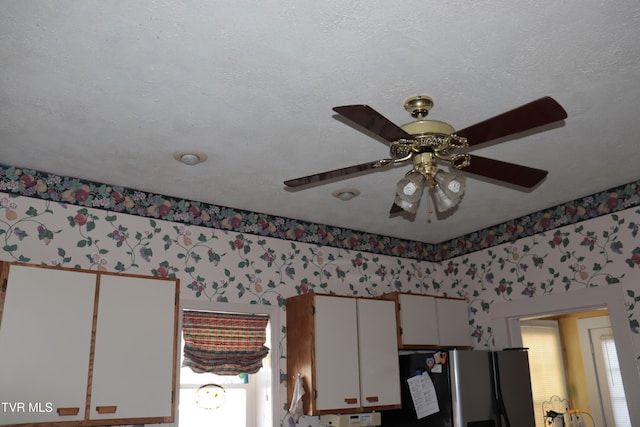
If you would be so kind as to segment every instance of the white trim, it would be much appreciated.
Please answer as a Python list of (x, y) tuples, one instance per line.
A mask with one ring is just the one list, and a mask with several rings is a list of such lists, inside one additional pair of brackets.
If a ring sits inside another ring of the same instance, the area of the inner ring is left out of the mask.
[[(270, 349), (271, 358), (271, 396), (272, 426), (276, 426), (280, 424), (281, 409), (283, 405), (280, 391), (279, 376), (280, 369), (279, 365), (280, 355), (278, 350), (282, 321), (282, 310), (277, 306), (215, 302), (196, 300), (180, 300), (179, 309), (179, 330), (182, 331), (182, 311), (186, 309), (251, 314), (260, 314), (269, 315), (271, 332), (271, 340), (268, 345)], [(175, 392), (176, 400), (175, 404), (176, 412), (175, 420), (173, 424), (164, 424), (161, 426), (167, 426), (178, 427), (179, 413), (178, 415), (180, 382), (179, 373), (179, 366), (176, 375), (176, 388)], [(177, 359), (179, 362), (182, 349), (180, 345), (178, 349)]]
[(596, 327), (611, 327), (610, 321), (608, 316), (600, 316), (584, 319), (578, 319), (577, 324), (578, 332), (581, 348), (583, 363), (585, 367), (585, 378), (587, 386), (589, 390), (589, 403), (591, 410), (591, 414), (596, 425), (605, 425), (601, 399), (600, 398), (599, 385), (597, 381), (595, 362), (593, 356), (589, 329)]
[(617, 349), (619, 362), (632, 425), (640, 425), (640, 406), (630, 401), (640, 388), (640, 375), (634, 356), (635, 352), (626, 309), (623, 286), (619, 283), (610, 285), (563, 293), (545, 295), (533, 298), (525, 298), (507, 302), (495, 303), (491, 308), (491, 322), (494, 332), (495, 343), (497, 348), (518, 347), (522, 345), (519, 322), (522, 318), (553, 315), (604, 308), (608, 309)]

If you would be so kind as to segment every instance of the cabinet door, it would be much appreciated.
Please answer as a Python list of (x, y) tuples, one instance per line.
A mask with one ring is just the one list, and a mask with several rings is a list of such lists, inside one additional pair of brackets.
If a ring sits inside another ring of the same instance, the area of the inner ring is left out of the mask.
[(316, 403), (317, 410), (338, 410), (360, 407), (360, 381), (358, 361), (358, 341), (356, 299), (352, 298), (327, 296), (315, 296), (315, 356), (317, 396)]
[(173, 416), (172, 396), (174, 385), (174, 368), (176, 325), (176, 282), (156, 279), (113, 275), (101, 275), (99, 285), (99, 300), (96, 329), (90, 413), (90, 419), (152, 418), (162, 417), (169, 418)]
[(358, 299), (358, 325), (360, 356), (361, 397), (363, 407), (394, 405), (401, 405), (400, 388), (399, 363), (397, 344), (395, 302), (386, 300)]
[(435, 298), (430, 296), (420, 295), (399, 294), (399, 308), (401, 328), (401, 338), (402, 346), (420, 346), (439, 345), (439, 332)]
[[(89, 365), (96, 278), (95, 274), (74, 272), (47, 268), (11, 265), (10, 267), (0, 328), (0, 424), (31, 423), (84, 420)], [(58, 409), (70, 409), (76, 415), (59, 415)]]
[(436, 304), (438, 319), (440, 342), (440, 346), (471, 346), (471, 336), (469, 328), (468, 311), (468, 306), (466, 300), (456, 299), (436, 298)]

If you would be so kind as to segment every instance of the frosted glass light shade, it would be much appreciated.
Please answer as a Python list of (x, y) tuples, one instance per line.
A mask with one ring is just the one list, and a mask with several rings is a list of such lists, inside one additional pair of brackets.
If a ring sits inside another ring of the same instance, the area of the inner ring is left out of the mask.
[(440, 212), (444, 212), (456, 206), (460, 202), (460, 198), (450, 198), (438, 184), (432, 190), (432, 192), (436, 208)]
[(434, 178), (437, 184), (446, 195), (448, 198), (453, 199), (460, 198), (464, 192), (466, 183), (466, 177), (460, 174), (450, 173), (442, 171), (438, 171)]
[(399, 197), (401, 196), (396, 196), (394, 201), (397, 206), (398, 206), (405, 211), (409, 212), (410, 213), (416, 213), (419, 205), (419, 198), (417, 201), (413, 202), (408, 201), (401, 198)]
[(397, 184), (396, 191), (397, 189), (397, 196), (403, 200), (409, 202), (415, 202), (419, 200), (422, 195), (426, 182), (426, 178), (421, 173), (414, 171), (409, 171)]

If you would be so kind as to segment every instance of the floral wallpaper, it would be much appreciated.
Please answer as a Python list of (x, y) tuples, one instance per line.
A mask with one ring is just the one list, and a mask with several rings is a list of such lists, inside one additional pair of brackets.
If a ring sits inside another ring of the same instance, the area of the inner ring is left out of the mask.
[[(395, 290), (466, 298), (469, 304), (469, 331), (477, 348), (492, 348), (494, 336), (489, 322), (493, 303), (623, 283), (630, 329), (634, 338), (636, 358), (640, 357), (640, 313), (635, 304), (640, 300), (640, 213), (637, 182), (511, 223), (505, 224), (436, 247), (313, 225), (123, 189), (11, 167), (0, 167), (0, 260), (13, 261), (180, 278), (182, 299), (268, 305), (284, 312), (286, 298), (310, 291), (346, 295), (378, 295)], [(272, 349), (272, 356), (280, 359), (280, 394), (286, 402), (286, 325), (282, 326), (279, 349)], [(318, 427), (318, 418), (305, 416), (298, 425)], [(283, 406), (280, 425), (289, 425), (291, 420)]]
[(181, 199), (47, 173), (0, 164), (0, 190), (13, 194), (73, 204), (79, 206), (101, 209), (140, 216), (257, 235), (339, 248), (357, 250), (419, 260), (438, 261), (484, 249), (508, 241), (512, 241), (538, 233), (640, 205), (640, 181), (634, 182), (560, 205), (478, 231), (435, 245), (307, 222), (237, 209)]
[(455, 258), (439, 264), (444, 277), (440, 279), (451, 292), (466, 298), (469, 304), (469, 322), (476, 347), (492, 347), (493, 339), (489, 317), (493, 303), (573, 291), (622, 283), (625, 291), (626, 305), (630, 330), (633, 334), (636, 346), (636, 359), (640, 361), (640, 311), (635, 306), (640, 300), (640, 241), (638, 235), (640, 224), (640, 209), (633, 208), (616, 214), (606, 215), (580, 224), (568, 226), (549, 232), (545, 232), (479, 252)]

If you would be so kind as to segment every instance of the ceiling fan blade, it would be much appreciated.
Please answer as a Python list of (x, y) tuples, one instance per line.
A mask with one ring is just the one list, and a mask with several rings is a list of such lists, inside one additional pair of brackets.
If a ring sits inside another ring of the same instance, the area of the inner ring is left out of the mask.
[(567, 113), (559, 103), (550, 97), (544, 97), (539, 99), (456, 132), (456, 135), (467, 138), (468, 145), (472, 146), (496, 139), (528, 130), (544, 125), (559, 121), (567, 118)]
[(387, 141), (392, 142), (402, 139), (413, 139), (413, 137), (398, 126), (386, 118), (368, 105), (350, 105), (346, 106), (333, 107), (333, 111), (387, 140)]
[(345, 176), (372, 169), (379, 168), (388, 164), (383, 159), (361, 164), (324, 172), (294, 179), (284, 181), (284, 184), (289, 187), (297, 187), (309, 184)]
[(528, 188), (532, 188), (542, 181), (548, 173), (547, 171), (507, 162), (497, 160), (474, 155), (470, 155), (470, 165), (459, 170), (482, 176), (505, 182)]

